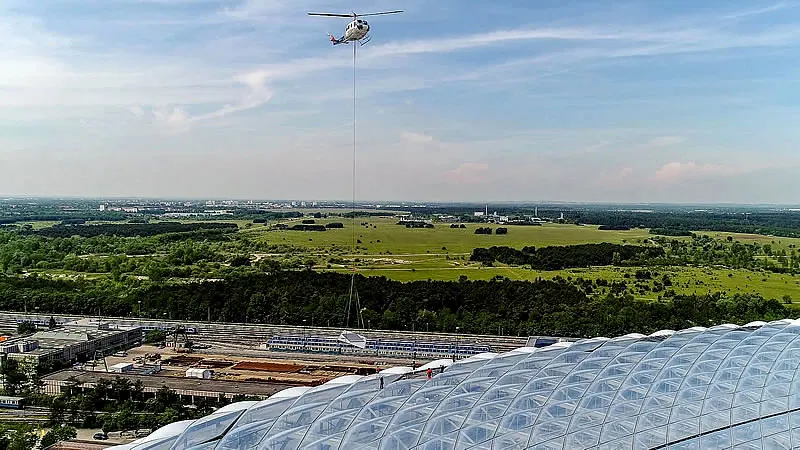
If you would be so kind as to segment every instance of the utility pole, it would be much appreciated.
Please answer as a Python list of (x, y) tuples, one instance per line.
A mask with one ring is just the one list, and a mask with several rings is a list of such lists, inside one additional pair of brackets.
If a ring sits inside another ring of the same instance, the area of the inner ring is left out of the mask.
[(460, 327), (456, 327), (456, 339), (454, 355), (454, 360), (455, 362), (458, 358), (458, 351), (459, 337), (459, 333)]
[(417, 338), (415, 334), (414, 337), (413, 349), (412, 358), (412, 369), (416, 369), (416, 364), (417, 344)]
[(307, 345), (307, 334), (306, 323), (306, 319), (304, 319), (302, 320), (303, 324), (303, 348), (305, 352)]

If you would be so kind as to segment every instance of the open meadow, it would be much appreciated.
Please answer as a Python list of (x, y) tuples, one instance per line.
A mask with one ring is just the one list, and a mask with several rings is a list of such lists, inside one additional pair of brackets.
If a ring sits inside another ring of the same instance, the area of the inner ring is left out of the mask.
[[(434, 228), (407, 228), (391, 218), (359, 219), (357, 223), (357, 253), (352, 252), (352, 223), (350, 219), (330, 218), (315, 221), (319, 224), (342, 222), (346, 228), (328, 230), (324, 232), (308, 232), (252, 227), (242, 230), (244, 236), (277, 246), (278, 252), (257, 257), (291, 257), (314, 261), (316, 270), (350, 273), (354, 260), (358, 273), (368, 276), (381, 276), (400, 281), (433, 280), (453, 281), (465, 277), (471, 280), (487, 280), (497, 276), (518, 280), (550, 279), (556, 277), (626, 282), (629, 292), (639, 298), (656, 299), (664, 295), (664, 289), (655, 288), (656, 279), (666, 274), (672, 281), (671, 290), (678, 294), (725, 292), (756, 293), (768, 298), (783, 298), (788, 295), (793, 301), (800, 301), (800, 278), (791, 275), (749, 270), (702, 267), (667, 267), (653, 270), (659, 275), (651, 280), (636, 280), (634, 274), (640, 268), (600, 267), (551, 271), (540, 271), (497, 264), (491, 268), (468, 260), (472, 250), (478, 247), (505, 246), (516, 248), (601, 243), (623, 243), (640, 244), (653, 237), (645, 228), (622, 231), (599, 230), (597, 226), (581, 226), (566, 224), (546, 224), (542, 226), (509, 226), (507, 235), (477, 235), (474, 230), (486, 224), (465, 224), (466, 228), (452, 228), (446, 223), (436, 223)], [(703, 234), (724, 242), (728, 237), (739, 242), (769, 244), (777, 250), (793, 248), (800, 244), (800, 239), (780, 238), (759, 235), (715, 232)]]
[[(143, 253), (136, 245), (145, 241), (153, 243), (155, 238), (127, 237), (118, 252), (129, 247), (140, 252), (127, 255), (145, 264), (177, 265), (186, 268), (191, 274), (171, 279), (177, 283), (203, 278), (218, 278), (216, 270), (224, 269), (235, 256), (248, 257), (255, 264), (265, 260), (277, 261), (287, 268), (312, 268), (318, 271), (350, 273), (355, 265), (358, 273), (367, 276), (378, 276), (404, 282), (422, 280), (454, 281), (459, 279), (486, 280), (499, 276), (515, 280), (551, 279), (557, 277), (592, 280), (599, 295), (608, 292), (612, 287), (596, 281), (625, 283), (626, 291), (638, 298), (657, 299), (666, 295), (723, 292), (757, 293), (765, 297), (800, 302), (800, 278), (787, 273), (775, 273), (751, 265), (749, 269), (732, 269), (717, 261), (664, 267), (627, 267), (611, 266), (545, 271), (495, 262), (492, 266), (469, 260), (474, 248), (507, 247), (518, 249), (528, 246), (541, 247), (599, 243), (648, 245), (655, 237), (646, 229), (618, 230), (600, 230), (598, 226), (548, 223), (541, 226), (504, 225), (508, 234), (476, 234), (476, 229), (488, 227), (494, 230), (502, 226), (482, 224), (464, 224), (464, 228), (446, 223), (435, 223), (433, 228), (409, 228), (390, 217), (357, 218), (355, 230), (352, 219), (332, 215), (322, 219), (314, 219), (314, 226), (340, 222), (344, 228), (328, 228), (324, 231), (300, 231), (280, 228), (303, 224), (300, 218), (271, 222), (267, 225), (246, 220), (213, 220), (236, 224), (239, 230), (224, 239), (192, 243), (195, 262), (186, 262), (186, 243), (168, 243)], [(78, 278), (97, 280), (111, 276), (112, 272), (105, 263), (115, 252), (88, 252), (77, 257), (66, 255), (71, 264), (39, 265), (28, 267), (25, 271), (63, 279)], [(754, 260), (780, 264), (780, 255), (795, 255), (800, 239), (738, 233), (700, 232), (725, 248), (735, 243), (769, 245), (773, 255), (756, 254), (751, 256)], [(143, 268), (126, 276), (142, 280), (151, 278), (153, 271)], [(34, 230), (52, 226), (55, 222), (31, 222)], [(686, 237), (661, 238), (689, 244), (693, 239)], [(649, 278), (636, 277), (640, 269), (653, 272)], [(212, 254), (216, 255), (211, 263), (200, 261)], [(93, 260), (96, 264), (82, 265), (79, 260)], [(669, 279), (669, 286), (662, 285), (665, 274)], [(356, 251), (352, 246), (355, 231)], [(184, 224), (197, 221), (179, 220)]]
[[(607, 242), (614, 243), (637, 242), (651, 237), (646, 230), (638, 229), (627, 231), (600, 231), (597, 226), (585, 226), (550, 224), (539, 226), (527, 226), (513, 225), (505, 226), (510, 231), (505, 235), (485, 235), (475, 234), (476, 228), (488, 226), (484, 224), (465, 224), (466, 229), (452, 228), (446, 223), (437, 223), (434, 228), (408, 228), (397, 224), (397, 219), (383, 218), (357, 219), (358, 254), (403, 256), (434, 253), (451, 254), (469, 254), (475, 247), (504, 246), (510, 247), (568, 245)], [(324, 232), (306, 232), (270, 229), (256, 226), (242, 231), (265, 242), (276, 244), (288, 244), (316, 252), (334, 249), (351, 249), (353, 235), (351, 219), (334, 218), (315, 221), (323, 225), (332, 222), (342, 222), (346, 228), (340, 229), (329, 229)], [(499, 226), (489, 225), (493, 229)]]

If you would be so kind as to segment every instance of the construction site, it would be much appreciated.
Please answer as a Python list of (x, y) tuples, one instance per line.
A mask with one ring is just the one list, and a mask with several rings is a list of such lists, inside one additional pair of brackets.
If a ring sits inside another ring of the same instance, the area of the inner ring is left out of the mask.
[[(316, 386), (339, 376), (354, 374), (364, 375), (374, 373), (376, 369), (375, 365), (365, 362), (359, 363), (335, 361), (325, 362), (311, 361), (299, 359), (284, 359), (278, 360), (232, 356), (228, 354), (196, 353), (178, 353), (169, 348), (161, 349), (159, 354), (150, 346), (142, 346), (131, 350), (128, 355), (137, 355), (143, 353), (151, 358), (146, 364), (150, 365), (160, 360), (160, 375), (167, 376), (186, 377), (189, 370), (194, 369), (195, 377), (234, 381), (266, 382), (299, 386)], [(110, 361), (117, 361), (117, 357), (109, 357)], [(197, 369), (204, 371), (201, 376)]]
[[(176, 392), (190, 402), (198, 398), (240, 397), (265, 398), (281, 390), (293, 387), (314, 387), (347, 375), (369, 375), (390, 367), (414, 369), (432, 361), (455, 360), (524, 344), (526, 338), (475, 336), (461, 334), (403, 333), (380, 330), (359, 330), (360, 342), (350, 343), (342, 340), (342, 330), (325, 328), (209, 323), (184, 323), (134, 319), (0, 313), (0, 329), (11, 333), (22, 321), (35, 324), (37, 332), (8, 339), (7, 357), (49, 357), (60, 362), (63, 369), (43, 376), (43, 393), (56, 395), (67, 390), (90, 389), (103, 380), (113, 380), (120, 377), (141, 383), (145, 394), (153, 394), (165, 387)], [(34, 339), (40, 346), (35, 349), (25, 343)], [(46, 348), (47, 354), (38, 355), (42, 348)]]
[(149, 345), (143, 345), (96, 360), (74, 366), (42, 377), (44, 394), (56, 395), (67, 389), (92, 389), (98, 381), (122, 377), (141, 382), (145, 393), (153, 394), (165, 386), (192, 402), (198, 397), (210, 398), (243, 396), (257, 398), (265, 398), (285, 388), (302, 386), (313, 387), (345, 375), (368, 375), (380, 370), (378, 366), (364, 362), (323, 362), (292, 359), (273, 360), (262, 358), (251, 358), (217, 354), (197, 354), (178, 352), (171, 348), (160, 348)]

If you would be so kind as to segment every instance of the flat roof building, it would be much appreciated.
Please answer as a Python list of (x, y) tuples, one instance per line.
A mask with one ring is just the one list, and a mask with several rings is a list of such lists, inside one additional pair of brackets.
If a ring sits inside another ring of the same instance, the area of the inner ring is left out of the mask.
[(19, 359), (33, 359), (37, 362), (56, 361), (67, 363), (76, 361), (80, 359), (91, 359), (97, 351), (105, 352), (122, 348), (128, 348), (141, 342), (143, 337), (142, 327), (124, 327), (113, 325), (93, 319), (83, 319), (66, 323), (62, 326), (57, 328), (39, 331), (32, 335), (7, 339), (2, 344), (0, 351), (10, 358)]

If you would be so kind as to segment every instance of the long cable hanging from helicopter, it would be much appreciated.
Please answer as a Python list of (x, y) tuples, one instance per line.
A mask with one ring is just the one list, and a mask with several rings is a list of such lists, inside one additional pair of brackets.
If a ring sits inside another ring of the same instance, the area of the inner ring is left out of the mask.
[(358, 251), (356, 233), (356, 181), (357, 167), (356, 163), (357, 147), (357, 130), (356, 125), (357, 113), (357, 63), (357, 45), (353, 41), (353, 143), (352, 168), (352, 201), (351, 205), (352, 223), (352, 243), (351, 258), (352, 262), (351, 279), (348, 302), (346, 310), (346, 327), (349, 327), (349, 322), (351, 314), (351, 307), (354, 293), (356, 297), (357, 325), (361, 317), (360, 302), (355, 286), (356, 266), (356, 256)]
[(369, 33), (370, 27), (366, 20), (361, 19), (358, 17), (403, 13), (402, 10), (363, 14), (322, 13), (308, 12), (312, 16), (335, 17), (351, 18), (352, 19), (345, 28), (345, 32), (341, 39), (329, 34), (330, 40), (334, 46), (341, 44), (353, 44), (353, 141), (352, 164), (352, 201), (351, 205), (352, 225), (352, 270), (350, 288), (346, 313), (345, 327), (349, 329), (349, 323), (354, 296), (357, 315), (357, 322), (363, 329), (364, 323), (358, 294), (355, 284), (357, 252), (356, 207), (356, 181), (357, 167), (356, 163), (357, 149), (357, 130), (356, 126), (357, 112), (357, 46), (363, 46), (372, 39)]

